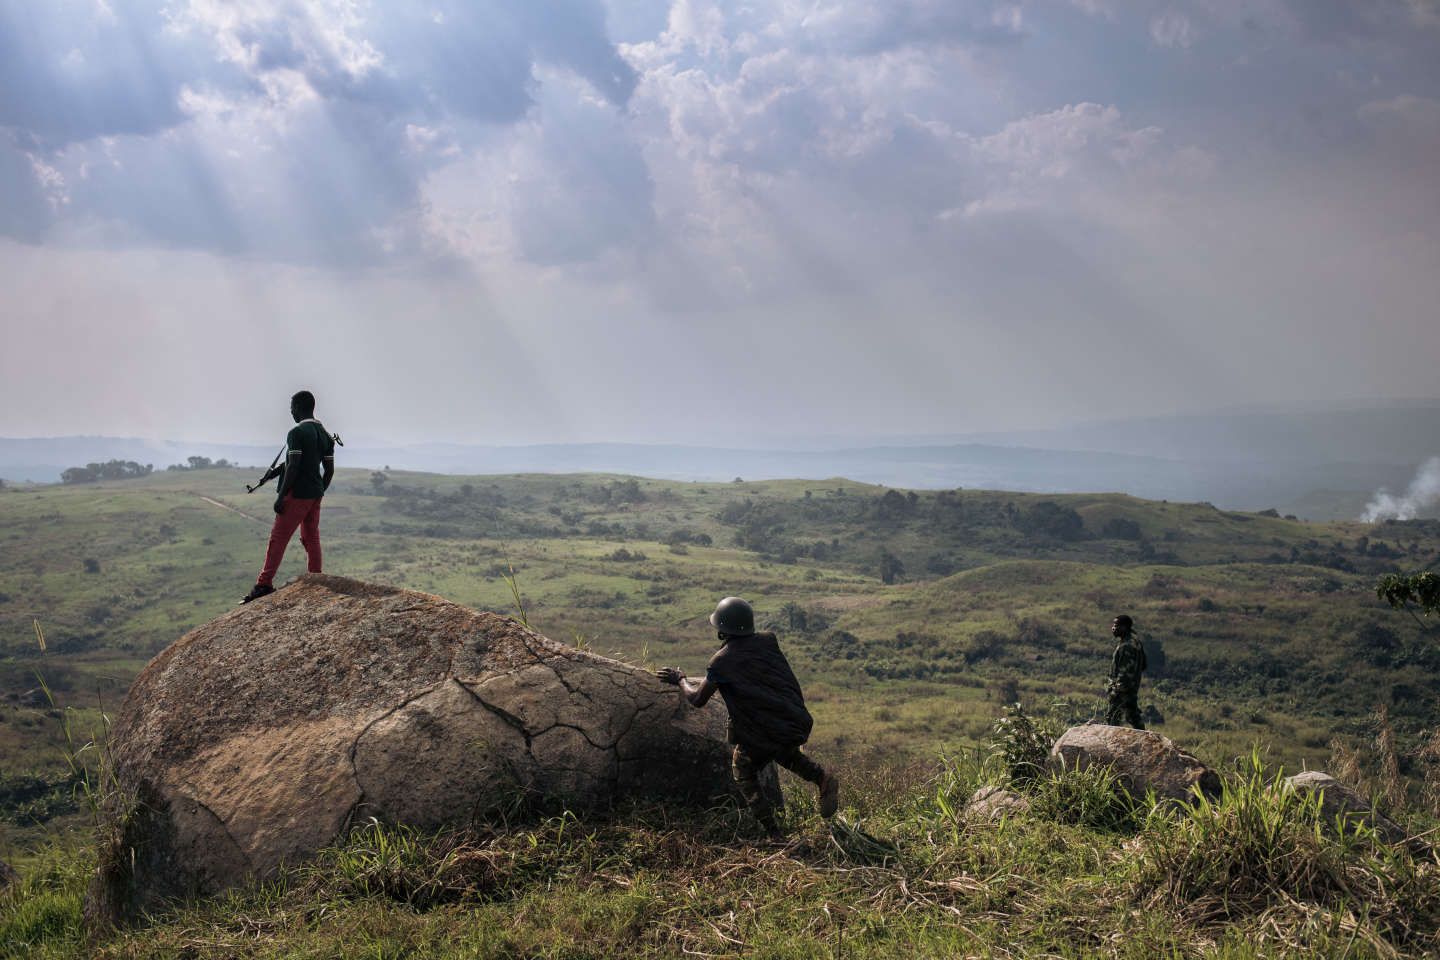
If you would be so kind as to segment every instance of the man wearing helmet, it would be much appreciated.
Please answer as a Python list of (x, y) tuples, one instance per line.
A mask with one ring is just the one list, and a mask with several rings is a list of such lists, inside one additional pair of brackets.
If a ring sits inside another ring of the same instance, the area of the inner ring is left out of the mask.
[(710, 660), (704, 681), (688, 678), (675, 667), (656, 671), (662, 682), (679, 685), (686, 700), (694, 707), (702, 707), (718, 689), (729, 713), (729, 741), (733, 744), (732, 775), (759, 822), (773, 838), (781, 835), (773, 807), (762, 789), (759, 777), (767, 764), (774, 762), (820, 787), (820, 811), (827, 819), (835, 814), (838, 804), (839, 779), (806, 756), (800, 748), (808, 739), (813, 724), (798, 683), (773, 633), (756, 633), (752, 606), (738, 597), (723, 598), (709, 619), (723, 645)]
[(1118, 726), (1127, 724), (1136, 729), (1145, 729), (1138, 705), (1138, 694), (1142, 675), (1147, 665), (1144, 649), (1135, 636), (1131, 617), (1121, 614), (1112, 621), (1112, 634), (1121, 641), (1114, 651), (1107, 687), (1109, 702), (1106, 724)]

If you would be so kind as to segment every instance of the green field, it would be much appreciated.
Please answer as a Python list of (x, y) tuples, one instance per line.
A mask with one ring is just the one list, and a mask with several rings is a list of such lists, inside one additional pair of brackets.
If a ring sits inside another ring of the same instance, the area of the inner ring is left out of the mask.
[[(1440, 777), (1426, 739), (1440, 724), (1440, 643), (1421, 623), (1376, 601), (1373, 582), (1385, 571), (1433, 568), (1440, 551), (1440, 523), (1320, 524), (1114, 495), (1043, 496), (986, 491), (902, 492), (839, 480), (704, 484), (599, 476), (458, 477), (342, 470), (323, 507), (327, 571), (436, 593), (467, 605), (517, 614), (511, 571), (531, 624), (550, 636), (644, 665), (674, 664), (698, 673), (715, 644), (705, 618), (719, 596), (742, 594), (781, 636), (817, 718), (812, 753), (853, 773), (846, 809), (906, 851), (893, 863), (852, 835), (815, 833), (805, 792), (793, 793), (804, 839), (781, 858), (750, 848), (745, 818), (709, 814), (689, 826), (645, 809), (585, 824), (575, 839), (469, 838), (464, 841), (512, 865), (503, 893), (453, 890), (435, 910), (395, 900), (395, 889), (444, 874), (449, 840), (415, 839), (414, 863), (370, 867), (402, 872), (375, 890), (345, 873), (356, 848), (337, 851), (330, 875), (301, 874), (111, 945), (109, 956), (330, 956), (341, 942), (363, 941), (374, 956), (549, 956), (725, 954), (744, 942), (759, 956), (832, 956), (847, 935), (860, 955), (1003, 954), (1008, 935), (1047, 955), (1303, 956), (1308, 942), (1327, 955), (1391, 956), (1359, 935), (1412, 950), (1406, 934), (1344, 920), (1343, 905), (1217, 920), (1177, 903), (1137, 922), (1146, 884), (1177, 865), (1159, 846), (1137, 860), (1134, 844), (1177, 844), (1198, 825), (1077, 802), (1095, 785), (1050, 785), (1052, 815), (992, 834), (975, 832), (952, 816), (960, 793), (995, 775), (984, 759), (994, 720), (1017, 699), (1054, 729), (1100, 713), (1113, 614), (1133, 614), (1153, 664), (1141, 696), (1159, 729), (1223, 770), (1258, 747), (1267, 770), (1334, 766), (1419, 819), (1434, 815)], [(189, 629), (231, 608), (253, 580), (268, 532), (270, 497), (242, 493), (251, 472), (207, 469), (109, 483), (0, 489), (0, 853), (27, 877), (0, 916), (8, 938), (0, 955), (82, 956), (76, 910), (91, 854), (64, 747), (89, 740), (147, 660)], [(297, 540), (279, 580), (305, 569)], [(1370, 880), (1404, 867), (1365, 860)], [(638, 848), (662, 851), (621, 871)], [(677, 871), (689, 892), (666, 891)]]
[[(735, 593), (753, 600), (761, 618), (779, 631), (817, 715), (816, 751), (931, 756), (982, 743), (1004, 703), (1016, 699), (1041, 709), (1058, 697), (1076, 720), (1099, 712), (1112, 615), (1128, 610), (1151, 648), (1152, 668), (1141, 699), (1163, 718), (1157, 728), (1217, 763), (1262, 743), (1273, 762), (1292, 768), (1325, 765), (1333, 737), (1362, 742), (1381, 706), (1409, 752), (1439, 723), (1440, 647), (1416, 622), (1376, 601), (1372, 583), (1385, 570), (1429, 568), (1440, 553), (1440, 522), (1318, 524), (1112, 495), (1043, 496), (985, 491), (904, 492), (838, 480), (703, 484), (598, 476), (458, 477), (342, 470), (324, 506), (327, 571), (434, 592), (472, 607), (517, 612), (506, 574), (513, 568), (531, 623), (548, 635), (635, 662), (700, 669), (714, 643), (704, 619), (718, 597)], [(100, 706), (114, 705), (147, 659), (189, 629), (230, 608), (253, 580), (268, 531), (270, 497), (242, 492), (250, 472), (213, 470), (162, 473), (138, 480), (0, 490), (0, 746), (11, 805), (8, 828), (24, 833), (44, 810), (18, 811), (19, 778), (55, 778), (62, 770), (57, 712), (31, 693), (44, 675), (59, 707), (77, 706), (79, 726), (94, 726)], [(280, 581), (305, 568), (297, 539), (287, 556)], [(38, 620), (48, 641), (42, 655), (33, 626)]]

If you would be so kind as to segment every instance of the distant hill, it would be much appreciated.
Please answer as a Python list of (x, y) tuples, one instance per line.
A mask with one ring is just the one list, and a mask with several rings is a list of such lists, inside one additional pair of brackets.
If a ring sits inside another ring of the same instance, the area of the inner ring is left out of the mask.
[[(1404, 489), (1422, 461), (1440, 451), (1440, 401), (1396, 405), (1372, 404), (1326, 412), (1245, 412), (1104, 422), (1054, 430), (955, 436), (826, 440), (800, 438), (786, 448), (732, 448), (670, 444), (592, 443), (503, 446), (439, 443), (396, 445), (354, 440), (339, 453), (343, 465), (456, 474), (558, 473), (617, 473), (673, 480), (709, 481), (831, 477), (916, 489), (981, 488), (1053, 493), (1120, 492), (1151, 499), (1209, 502), (1226, 509), (1255, 510), (1270, 508), (1312, 519), (1352, 518), (1378, 488)], [(195, 455), (245, 464), (267, 464), (274, 450), (254, 445), (99, 437), (0, 439), (0, 479), (55, 483), (66, 466), (120, 458), (163, 467)]]
[(1089, 423), (1061, 429), (966, 435), (959, 440), (1071, 450), (1109, 451), (1174, 460), (1218, 463), (1383, 464), (1416, 463), (1440, 452), (1440, 399), (1399, 402), (1359, 402), (1331, 409), (1308, 411), (1254, 410), (1195, 415), (1151, 417)]

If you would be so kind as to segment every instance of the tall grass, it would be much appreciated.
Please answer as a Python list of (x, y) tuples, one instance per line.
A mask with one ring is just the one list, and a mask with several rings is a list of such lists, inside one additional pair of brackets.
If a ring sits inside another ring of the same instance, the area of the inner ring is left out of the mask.
[[(755, 842), (749, 823), (733, 809), (665, 808), (639, 803), (603, 814), (543, 816), (498, 827), (426, 833), (370, 820), (312, 862), (262, 885), (177, 911), (98, 947), (96, 956), (117, 958), (378, 955), (441, 958), (759, 956), (776, 958), (1009, 956), (1125, 957), (1424, 956), (1440, 947), (1440, 885), (1435, 864), (1353, 826), (1338, 834), (1320, 822), (1317, 804), (1266, 778), (1257, 758), (1230, 777), (1220, 798), (1192, 806), (1115, 805), (1114, 784), (1098, 771), (1069, 771), (1033, 781), (1031, 811), (994, 823), (969, 819), (962, 806), (975, 787), (1004, 773), (1000, 761), (975, 751), (936, 765), (859, 763), (846, 765), (849, 818), (827, 826), (806, 809), (788, 845)], [(86, 863), (62, 861), (25, 879), (28, 895), (48, 888), (50, 899), (0, 897), (0, 956), (88, 957), (78, 935), (78, 903)]]
[[(88, 816), (94, 853), (102, 882), (96, 889), (108, 888), (116, 881), (123, 882), (133, 868), (134, 846), (126, 837), (139, 808), (138, 800), (121, 784), (109, 747), (110, 720), (102, 697), (97, 690), (98, 725), (84, 735), (77, 727), (78, 711), (70, 704), (60, 707), (45, 679), (43, 667), (35, 672), (41, 690), (52, 710), (60, 710), (61, 752), (69, 772), (73, 795)], [(109, 926), (115, 918), (107, 902), (97, 901), (98, 910), (92, 919), (101, 926)], [(37, 619), (33, 625), (43, 664), (47, 646), (43, 629)]]
[(1440, 888), (1434, 863), (1421, 862), (1402, 846), (1387, 846), (1373, 828), (1352, 820), (1325, 821), (1318, 793), (1299, 793), (1278, 777), (1269, 777), (1258, 752), (1248, 757), (1238, 773), (1224, 780), (1219, 798), (1197, 798), (1190, 809), (1178, 815), (1157, 809), (1139, 836), (1143, 860), (1136, 879), (1136, 892), (1152, 909), (1170, 909), (1191, 922), (1210, 925), (1263, 916), (1280, 941), (1299, 947), (1317, 927), (1349, 932), (1383, 955), (1396, 955), (1402, 947), (1440, 948)]
[(528, 613), (519, 587), (517, 575), (513, 564), (507, 560), (506, 565), (507, 573), (501, 576), (509, 590), (517, 611), (517, 617), (524, 626), (529, 627)]

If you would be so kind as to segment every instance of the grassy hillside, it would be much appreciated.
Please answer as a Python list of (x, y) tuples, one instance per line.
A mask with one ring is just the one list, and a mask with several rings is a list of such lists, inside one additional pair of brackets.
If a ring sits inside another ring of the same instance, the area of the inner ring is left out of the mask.
[[(1433, 860), (1361, 836), (1326, 840), (1311, 810), (1266, 787), (1259, 770), (1330, 765), (1383, 797), (1417, 834), (1434, 824), (1440, 775), (1424, 737), (1437, 727), (1437, 639), (1373, 598), (1379, 573), (1432, 566), (1440, 552), (1440, 523), (1318, 524), (1119, 496), (1039, 496), (980, 491), (910, 493), (840, 481), (692, 484), (597, 476), (453, 477), (342, 471), (323, 511), (328, 571), (440, 593), (467, 605), (516, 613), (511, 569), (531, 623), (549, 635), (639, 663), (700, 669), (715, 643), (704, 618), (720, 595), (744, 594), (782, 635), (818, 721), (811, 752), (847, 771), (844, 821), (832, 832), (815, 818), (809, 791), (791, 793), (796, 840), (785, 848), (759, 844), (749, 818), (728, 806), (703, 813), (635, 807), (581, 819), (537, 810), (517, 821), (432, 838), (375, 827), (272, 884), (181, 912), (91, 951), (79, 927), (79, 901), (93, 856), (63, 745), (87, 740), (148, 658), (190, 628), (230, 608), (254, 578), (268, 530), (270, 497), (241, 493), (250, 473), (210, 469), (95, 485), (0, 490), (0, 855), (18, 865), (24, 879), (0, 898), (0, 957), (337, 956), (411, 957), (934, 956), (1423, 956), (1440, 947), (1440, 882)], [(1052, 730), (1100, 711), (1111, 616), (1130, 611), (1150, 648), (1152, 671), (1141, 694), (1160, 730), (1233, 775), (1226, 801), (1190, 814), (1126, 805), (1094, 777), (1033, 783), (1031, 813), (992, 827), (959, 813), (975, 785), (1006, 780), (987, 741), (1006, 704), (1019, 699)], [(296, 542), (280, 579), (304, 568)]]
[[(1389, 569), (1430, 567), (1440, 552), (1440, 523), (1318, 524), (1112, 495), (1045, 496), (982, 491), (904, 492), (838, 480), (700, 484), (599, 476), (455, 477), (342, 470), (323, 510), (329, 571), (435, 592), (470, 606), (515, 612), (507, 574), (513, 567), (531, 623), (549, 635), (636, 662), (700, 669), (715, 643), (703, 619), (720, 595), (746, 595), (783, 637), (817, 716), (816, 750), (860, 756), (873, 752), (928, 758), (980, 743), (1003, 704), (1017, 698), (1080, 719), (1099, 712), (1114, 612), (1130, 611), (1151, 650), (1152, 670), (1142, 697), (1164, 732), (1217, 761), (1243, 754), (1257, 741), (1290, 768), (1327, 762), (1332, 738), (1365, 739), (1376, 707), (1385, 707), (1405, 753), (1436, 725), (1440, 646), (1411, 620), (1380, 605), (1371, 593), (1375, 576)], [(203, 469), (107, 483), (0, 490), (0, 777), (0, 805), (13, 838), (64, 805), (59, 716), (35, 695), (37, 669), (82, 728), (97, 723), (101, 705), (115, 703), (145, 660), (187, 630), (229, 608), (253, 581), (268, 530), (270, 496), (242, 493), (251, 472)], [(303, 552), (295, 542), (280, 578), (303, 569)], [(47, 651), (37, 648), (35, 620), (46, 631)]]
[(679, 812), (640, 805), (589, 816), (536, 814), (435, 836), (369, 823), (318, 859), (265, 884), (209, 902), (180, 905), (137, 930), (87, 945), (79, 914), (91, 863), (84, 847), (51, 846), (28, 859), (23, 882), (0, 898), (0, 957), (31, 960), (280, 957), (466, 958), (668, 958), (680, 956), (750, 956), (771, 958), (1152, 957), (1423, 957), (1440, 947), (1440, 874), (1431, 855), (1386, 845), (1365, 828), (1328, 833), (1315, 805), (1267, 784), (1257, 765), (1243, 764), (1230, 773), (1224, 797), (1192, 809), (1127, 802), (1101, 773), (1070, 774), (1029, 785), (1030, 809), (996, 823), (966, 814), (964, 804), (977, 785), (1005, 779), (998, 765), (969, 755), (932, 770), (889, 762), (848, 769), (844, 815), (828, 827), (816, 818), (810, 790), (790, 794), (791, 841), (780, 846), (755, 839), (754, 824), (730, 806)]

